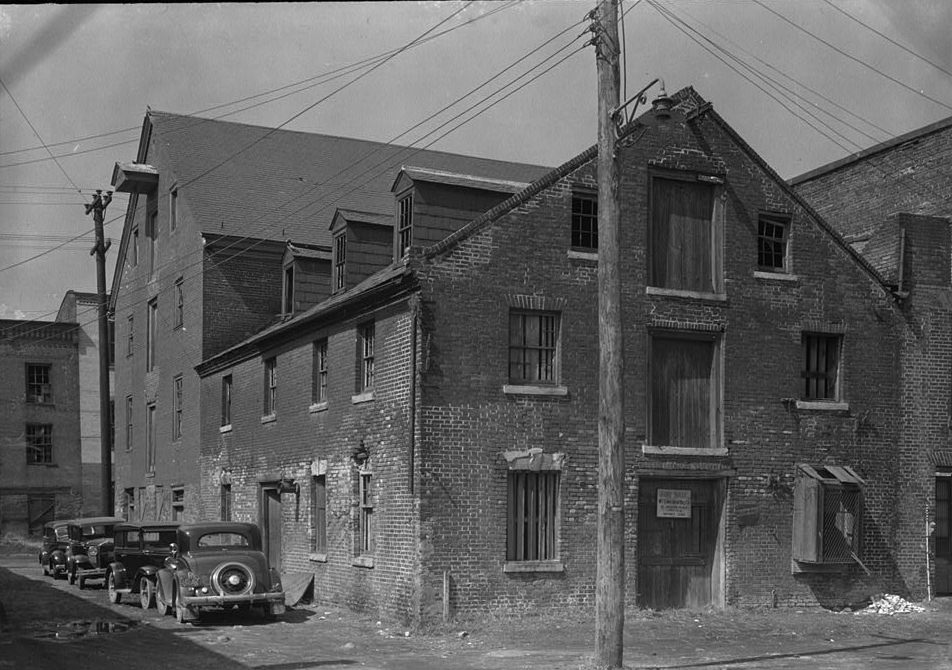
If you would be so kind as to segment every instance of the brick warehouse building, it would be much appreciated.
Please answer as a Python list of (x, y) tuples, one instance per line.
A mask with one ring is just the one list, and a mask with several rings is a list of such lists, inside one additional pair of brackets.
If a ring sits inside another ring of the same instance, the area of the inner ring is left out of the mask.
[(898, 527), (909, 530), (905, 541), (922, 548), (924, 533), (914, 530), (924, 517), (936, 523), (931, 549), (934, 569), (931, 575), (937, 593), (952, 593), (952, 439), (949, 429), (952, 412), (952, 295), (950, 277), (952, 195), (948, 188), (948, 165), (952, 157), (952, 116), (793, 178), (791, 185), (841, 232), (844, 238), (876, 267), (900, 297), (903, 316), (911, 326), (902, 351), (903, 423), (911, 458), (900, 476), (909, 480), (909, 497), (921, 503), (903, 508), (904, 520)]
[[(331, 296), (298, 312), (288, 281), (308, 272), (293, 269), (294, 259), (321, 255), (286, 246), (283, 299), (290, 317), (206, 358), (197, 368), (201, 381), (201, 487), (206, 513), (260, 521), (269, 539), (269, 552), (286, 572), (312, 573), (317, 597), (414, 621), (445, 611), (589, 608), (594, 600), (597, 431), (597, 261), (594, 148), (527, 185), (414, 161), (395, 176), (388, 208), (344, 202), (333, 217)], [(632, 604), (656, 607), (747, 605), (843, 605), (885, 590), (918, 597), (926, 591), (923, 511), (916, 426), (929, 426), (932, 408), (910, 415), (901, 372), (914, 328), (896, 302), (893, 285), (793, 192), (692, 89), (686, 89), (671, 119), (649, 113), (627, 128), (620, 147), (625, 345), (628, 600)], [(363, 271), (352, 278), (351, 250), (357, 251)], [(383, 254), (389, 217), (391, 257)]]
[(83, 472), (80, 425), (79, 370), (79, 344), (81, 332), (76, 323), (38, 321), (0, 320), (0, 416), (0, 533), (41, 534), (44, 522), (78, 515), (83, 509)]
[[(390, 210), (389, 187), (400, 164), (411, 157), (439, 169), (491, 174), (526, 183), (546, 172), (543, 168), (345, 138), (272, 129), (151, 111), (145, 116), (136, 161), (116, 164), (112, 182), (116, 190), (130, 194), (112, 285), (110, 309), (115, 319), (116, 360), (115, 377), (116, 418), (115, 445), (116, 513), (131, 519), (174, 518), (193, 520), (203, 516), (198, 465), (200, 439), (199, 382), (194, 366), (300, 309), (311, 306), (331, 295), (331, 221), (340, 206), (355, 220), (347, 229), (355, 244), (367, 237), (371, 250), (378, 221), (359, 212)], [(354, 261), (347, 282), (356, 282), (367, 269)]]

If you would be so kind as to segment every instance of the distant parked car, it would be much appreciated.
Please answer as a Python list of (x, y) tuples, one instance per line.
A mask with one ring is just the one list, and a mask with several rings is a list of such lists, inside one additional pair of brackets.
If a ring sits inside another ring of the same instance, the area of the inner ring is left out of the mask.
[(204, 609), (234, 607), (244, 610), (258, 608), (266, 617), (271, 618), (285, 611), (284, 594), (279, 574), (269, 563), (262, 550), (260, 529), (254, 524), (235, 522), (204, 522), (179, 526), (171, 554), (157, 575), (156, 605), (164, 615), (174, 612), (179, 622), (196, 621)]
[(86, 580), (103, 578), (105, 574), (105, 567), (112, 560), (113, 534), (114, 525), (125, 520), (119, 517), (85, 517), (71, 520), (68, 525), (69, 545), (66, 553), (67, 565), (67, 576), (70, 584), (78, 583), (80, 588), (84, 588)]
[(66, 574), (67, 566), (66, 554), (69, 544), (68, 525), (70, 521), (65, 519), (48, 522), (44, 525), (42, 550), (39, 555), (39, 560), (44, 576), (51, 576), (55, 579)]
[(109, 600), (114, 603), (119, 603), (123, 594), (138, 594), (140, 604), (143, 609), (148, 609), (155, 604), (156, 574), (164, 565), (171, 552), (171, 547), (177, 540), (178, 521), (147, 521), (136, 523), (125, 523), (116, 525), (114, 529), (114, 552), (113, 561), (108, 565), (106, 575), (106, 584)]

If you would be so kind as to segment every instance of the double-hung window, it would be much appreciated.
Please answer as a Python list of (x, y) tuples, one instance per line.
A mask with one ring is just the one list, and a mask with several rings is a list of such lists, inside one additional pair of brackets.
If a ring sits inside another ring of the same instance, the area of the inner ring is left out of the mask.
[(318, 475), (311, 478), (311, 521), (312, 525), (311, 546), (311, 551), (315, 553), (325, 553), (327, 549), (327, 520), (326, 475)]
[(717, 448), (720, 443), (720, 371), (717, 337), (713, 334), (665, 332), (653, 332), (650, 342), (649, 435), (649, 445), (703, 449)]
[(128, 358), (134, 354), (134, 316), (129, 314), (127, 321), (127, 350), (126, 354)]
[(553, 385), (559, 382), (559, 331), (560, 321), (559, 314), (555, 312), (547, 312), (511, 310), (509, 317), (509, 383), (516, 385)]
[(346, 243), (346, 232), (341, 232), (334, 240), (334, 292), (344, 290), (345, 286), (346, 254), (347, 252)]
[(53, 398), (51, 380), (51, 366), (44, 364), (32, 364), (28, 363), (26, 366), (26, 400), (28, 403), (43, 404), (49, 404), (53, 402)]
[(127, 451), (133, 448), (133, 395), (127, 395), (125, 401), (125, 419), (126, 423), (125, 428), (125, 434), (126, 442), (125, 447)]
[(26, 424), (27, 464), (37, 464), (41, 465), (53, 463), (53, 443), (52, 438), (53, 424)]
[(594, 193), (575, 193), (572, 197), (571, 242), (571, 246), (574, 250), (593, 252), (598, 250), (598, 207), (597, 198)]
[(295, 276), (293, 264), (288, 264), (284, 269), (283, 288), (282, 313), (286, 315), (294, 314), (294, 286)]
[(357, 390), (360, 394), (374, 390), (375, 374), (375, 325), (372, 321), (358, 326), (358, 349), (359, 371)]
[(230, 426), (232, 420), (231, 415), (233, 379), (231, 374), (222, 377), (221, 386), (221, 427), (226, 427)]
[(359, 476), (359, 506), (357, 555), (365, 555), (372, 554), (374, 549), (373, 502), (373, 474), (368, 471), (360, 471)]
[(399, 200), (398, 206), (399, 210), (398, 215), (397, 238), (397, 259), (402, 258), (410, 248), (412, 242), (413, 194), (406, 196)]
[(327, 401), (327, 363), (328, 343), (326, 339), (313, 343), (312, 372), (312, 388), (311, 401), (313, 405)]
[(263, 410), (263, 415), (267, 417), (275, 415), (276, 409), (277, 380), (276, 371), (276, 357), (269, 357), (264, 362), (264, 387)]
[(150, 473), (154, 473), (156, 460), (157, 436), (157, 415), (155, 403), (148, 403), (147, 408), (146, 426), (147, 434), (146, 471)]
[(784, 216), (771, 214), (760, 214), (758, 221), (758, 269), (769, 272), (783, 273), (788, 272), (787, 254), (790, 219)]
[(180, 277), (176, 281), (174, 285), (175, 315), (174, 318), (174, 328), (182, 328), (184, 325), (184, 279)]
[(721, 223), (717, 215), (716, 178), (702, 181), (700, 176), (689, 179), (656, 177), (651, 180), (651, 211), (649, 221), (649, 286), (657, 288), (704, 293), (721, 293), (721, 235)]
[(183, 392), (183, 379), (182, 375), (177, 375), (173, 380), (173, 415), (172, 440), (180, 440), (182, 435)]

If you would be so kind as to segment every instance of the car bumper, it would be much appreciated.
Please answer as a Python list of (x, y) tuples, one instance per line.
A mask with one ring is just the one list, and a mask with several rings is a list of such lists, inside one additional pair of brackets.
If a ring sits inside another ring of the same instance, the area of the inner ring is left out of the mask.
[(91, 579), (104, 578), (106, 574), (106, 568), (90, 568), (79, 566), (76, 572), (78, 576), (82, 576), (86, 579)]
[(283, 591), (274, 593), (257, 593), (231, 596), (208, 594), (210, 595), (180, 595), (182, 605), (189, 608), (220, 607), (245, 604), (256, 605), (266, 604), (271, 606), (272, 613), (281, 615), (285, 610), (285, 597)]

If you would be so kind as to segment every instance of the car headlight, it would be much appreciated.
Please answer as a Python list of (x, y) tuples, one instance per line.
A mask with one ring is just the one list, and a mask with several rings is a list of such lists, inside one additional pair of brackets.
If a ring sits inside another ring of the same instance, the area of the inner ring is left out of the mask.
[(94, 558), (98, 555), (99, 551), (98, 547), (94, 546), (90, 546), (88, 550), (88, 553), (89, 557)]

